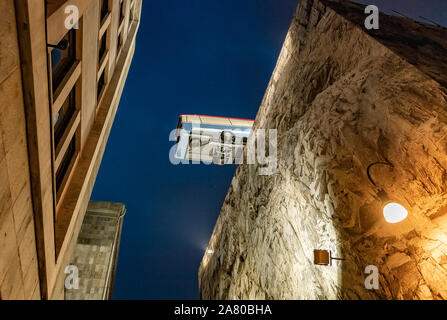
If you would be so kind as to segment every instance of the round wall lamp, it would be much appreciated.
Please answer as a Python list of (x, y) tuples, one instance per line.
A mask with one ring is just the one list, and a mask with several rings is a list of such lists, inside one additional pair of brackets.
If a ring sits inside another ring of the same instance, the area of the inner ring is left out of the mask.
[[(378, 189), (378, 196), (382, 203), (382, 212), (386, 221), (389, 223), (398, 223), (406, 219), (408, 215), (407, 209), (401, 204), (395, 201), (390, 199), (387, 194), (383, 189)], [(367, 169), (367, 174), (368, 178), (373, 185), (377, 188), (377, 186), (371, 176), (370, 171), (371, 168), (376, 165), (386, 165), (394, 168), (393, 164), (388, 161), (384, 162), (375, 162), (370, 164)]]
[(405, 207), (398, 203), (394, 202), (388, 202), (383, 208), (383, 212), (385, 219), (388, 223), (397, 223), (402, 221), (406, 219), (408, 215), (408, 212)]

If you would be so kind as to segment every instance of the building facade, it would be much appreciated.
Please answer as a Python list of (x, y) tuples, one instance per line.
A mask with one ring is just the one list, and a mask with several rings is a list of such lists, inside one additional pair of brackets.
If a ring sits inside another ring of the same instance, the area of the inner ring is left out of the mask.
[[(115, 277), (124, 215), (126, 211), (124, 204), (116, 203), (90, 201), (85, 216), (70, 263), (70, 267), (67, 271), (68, 275), (72, 269), (76, 274), (76, 286), (65, 286), (65, 300), (108, 300), (112, 298)], [(66, 281), (72, 281), (67, 276)]]
[(65, 269), (71, 259), (114, 118), (134, 53), (136, 35), (140, 20), (142, 0), (5, 0), (0, 2), (0, 10), (3, 16), (0, 22), (0, 266), (0, 299), (64, 299)]

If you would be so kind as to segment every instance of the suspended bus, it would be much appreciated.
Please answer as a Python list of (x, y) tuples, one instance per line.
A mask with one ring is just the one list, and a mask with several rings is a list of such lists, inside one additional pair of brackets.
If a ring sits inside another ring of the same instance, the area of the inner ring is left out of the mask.
[(243, 149), (246, 144), (252, 128), (254, 120), (198, 115), (180, 115), (176, 134), (177, 146), (175, 155), (176, 159), (201, 161), (210, 163), (221, 164), (240, 163), (243, 158)]

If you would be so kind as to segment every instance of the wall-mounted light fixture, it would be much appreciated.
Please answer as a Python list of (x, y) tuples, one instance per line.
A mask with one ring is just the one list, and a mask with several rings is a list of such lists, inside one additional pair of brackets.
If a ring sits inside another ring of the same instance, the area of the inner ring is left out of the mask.
[(332, 264), (332, 260), (338, 260), (342, 261), (346, 259), (332, 257), (331, 252), (332, 251), (322, 250), (316, 250), (315, 248), (314, 253), (314, 264), (317, 265), (327, 265), (331, 266)]
[(397, 223), (402, 221), (406, 219), (408, 215), (408, 211), (404, 206), (399, 203), (395, 201), (390, 199), (387, 194), (383, 189), (378, 188), (371, 176), (370, 171), (371, 168), (376, 165), (386, 165), (394, 168), (393, 164), (388, 161), (384, 162), (375, 162), (370, 164), (367, 169), (367, 174), (368, 178), (373, 185), (377, 188), (377, 194), (382, 203), (382, 212), (386, 221), (389, 223)]
[(49, 44), (47, 44), (47, 47), (56, 48), (62, 50), (67, 50), (70, 44), (68, 40), (66, 39), (62, 39), (57, 45)]

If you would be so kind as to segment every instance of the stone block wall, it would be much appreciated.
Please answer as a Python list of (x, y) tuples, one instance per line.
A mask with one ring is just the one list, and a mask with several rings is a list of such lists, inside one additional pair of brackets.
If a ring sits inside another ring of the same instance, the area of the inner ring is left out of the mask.
[(91, 201), (87, 209), (72, 257), (69, 265), (78, 267), (79, 273), (79, 288), (65, 289), (65, 300), (100, 300), (111, 299), (112, 295), (119, 250), (119, 246), (124, 215), (126, 210), (124, 205), (119, 203), (99, 202)]

